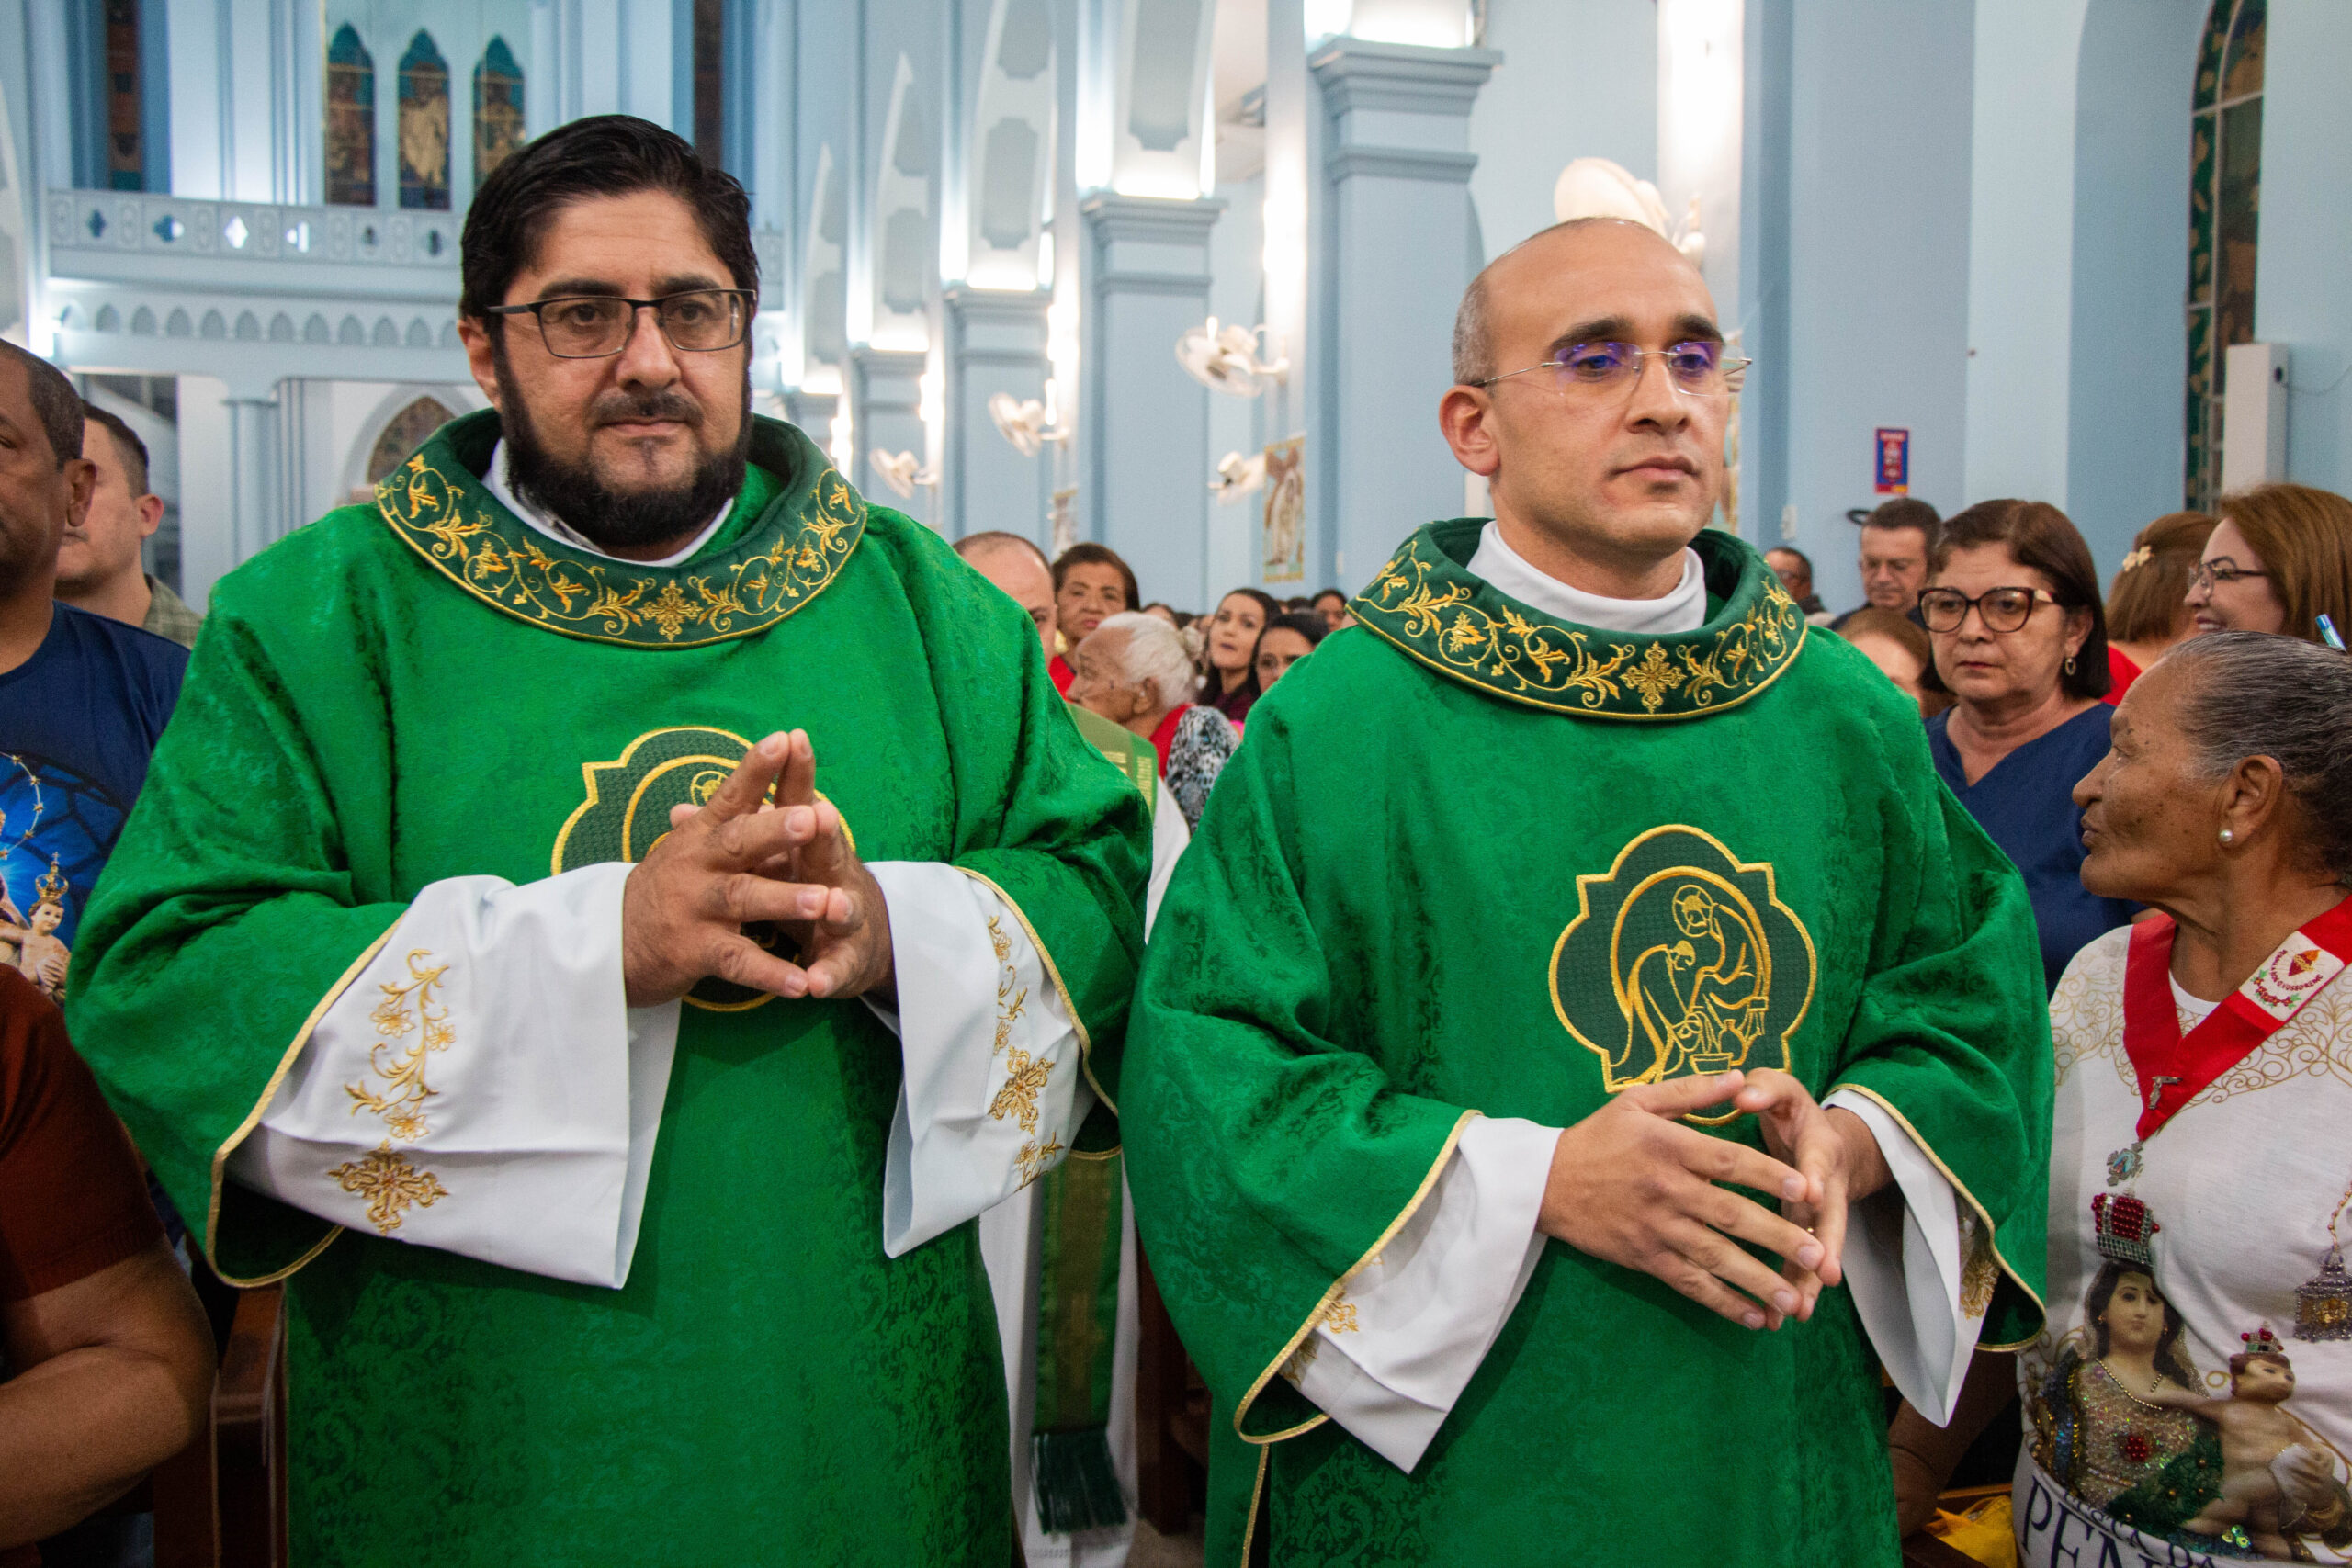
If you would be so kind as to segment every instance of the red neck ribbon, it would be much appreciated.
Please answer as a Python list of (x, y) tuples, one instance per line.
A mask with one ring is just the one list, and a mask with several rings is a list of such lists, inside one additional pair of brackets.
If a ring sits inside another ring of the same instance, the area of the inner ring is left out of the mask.
[(2143, 1103), (2136, 1135), (2146, 1140), (2200, 1092), (2278, 1031), (2352, 962), (2352, 898), (2347, 898), (2289, 936), (2245, 983), (2184, 1038), (2180, 1031), (2168, 967), (2177, 927), (2169, 917), (2155, 913), (2132, 927), (2124, 987), (2124, 1047), (2137, 1075)]

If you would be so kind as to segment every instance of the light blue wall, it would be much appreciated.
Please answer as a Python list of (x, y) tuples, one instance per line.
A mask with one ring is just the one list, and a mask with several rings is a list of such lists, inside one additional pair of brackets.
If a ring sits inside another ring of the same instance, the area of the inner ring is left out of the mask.
[[(1843, 515), (1849, 507), (1873, 504), (1873, 429), (1901, 426), (1912, 431), (1912, 492), (1947, 509), (1960, 491), (1965, 422), (1973, 21), (1972, 5), (1892, 0), (1749, 0), (1784, 19), (1788, 34), (1788, 210), (1785, 276), (1787, 454), (1786, 491), (1750, 502), (1750, 539), (1777, 540), (1780, 501), (1797, 506), (1797, 542), (1815, 560), (1817, 591), (1834, 609), (1860, 602), (1855, 530)], [(1766, 254), (1756, 269), (1770, 299), (1775, 259)]]
[(2260, 247), (2256, 288), (2257, 336), (2286, 344), (2292, 349), (2287, 464), (2290, 479), (2343, 493), (2352, 493), (2352, 96), (2344, 88), (2347, 67), (2352, 67), (2352, 7), (2338, 0), (2271, 0), (2264, 110)]
[(1656, 0), (1489, 0), (1485, 43), (1504, 55), (1471, 115), (1470, 147), (1480, 160), (1469, 184), (1488, 259), (1553, 222), (1552, 190), (1564, 165), (1577, 156), (1609, 157), (1645, 180), (1657, 177), (1657, 29)]
[(1977, 0), (1973, 45), (1975, 69), (1968, 293), (1967, 437), (1963, 493), (1934, 496), (1944, 509), (1996, 497), (2027, 497), (2066, 507), (2073, 261), (2076, 64), (2087, 0)]
[(2182, 498), (2186, 343), (2182, 321), (2188, 264), (2190, 101), (2195, 55), (2209, 0), (2091, 0), (2084, 28), (2076, 91), (2066, 506), (2106, 576), (2111, 576), (2137, 530), (2155, 517), (2180, 508)]

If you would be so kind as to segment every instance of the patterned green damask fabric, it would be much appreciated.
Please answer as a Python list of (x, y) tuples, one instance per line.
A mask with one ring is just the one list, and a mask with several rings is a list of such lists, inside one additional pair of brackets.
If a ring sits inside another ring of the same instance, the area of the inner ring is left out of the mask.
[[(1091, 1039), (1091, 1072), (1114, 1094), (1148, 855), (1145, 803), (1069, 722), (1025, 617), (922, 525), (858, 500), (798, 431), (763, 423), (744, 498), (703, 551), (639, 593), (618, 563), (575, 560), (496, 508), (458, 454), (488, 446), (464, 421), (426, 446), (437, 517), (466, 528), (462, 575), (379, 506), (344, 507), (224, 579), (178, 710), (90, 913), (72, 998), (74, 1038), (209, 1252), (242, 1279), (288, 1270), (291, 1501), (296, 1561), (329, 1564), (1003, 1563), (1011, 1524), (999, 1335), (971, 1225), (888, 1261), (882, 1254), (881, 1174), (900, 1074), (898, 1044), (863, 1003), (704, 996), (685, 1007), (631, 1273), (618, 1292), (572, 1285), (322, 1224), (219, 1179), (221, 1162), (322, 1002), (424, 885), (460, 874), (532, 882), (568, 863), (639, 855), (684, 793), (698, 772), (649, 764), (689, 755), (725, 766), (764, 733), (800, 726), (813, 737), (820, 789), (839, 806), (865, 859), (946, 861), (997, 884), (1035, 930)], [(621, 603), (590, 625), (549, 585), (593, 570)], [(789, 545), (818, 560), (786, 591), (741, 569)], [(519, 570), (541, 593), (528, 604), (492, 601)], [(673, 588), (700, 618), (650, 614)], [(502, 569), (475, 569), (494, 540)]]
[[(1211, 1563), (1238, 1565), (1261, 1458), (1273, 1563), (1892, 1564), (1897, 1559), (1875, 1371), (1846, 1292), (1827, 1292), (1814, 1321), (1762, 1336), (1717, 1319), (1652, 1279), (1547, 1243), (1525, 1294), (1415, 1472), (1407, 1476), (1324, 1418), (1277, 1371), (1317, 1314), (1425, 1193), (1467, 1111), (1569, 1125), (1625, 1085), (1735, 1066), (1787, 1066), (1817, 1095), (1854, 1085), (1903, 1117), (1962, 1188), (1985, 1344), (2021, 1342), (2039, 1326), (2052, 1061), (2035, 932), (2020, 879), (1935, 778), (1916, 707), (1844, 643), (1794, 630), (1728, 700), (1646, 708), (1623, 671), (1732, 671), (1764, 649), (1757, 616), (1781, 598), (1757, 554), (1719, 533), (1702, 536), (1712, 613), (1699, 634), (1634, 637), (1562, 625), (1467, 576), (1476, 523), (1422, 531), (1413, 587), (1537, 644), (1615, 664), (1608, 714), (1518, 686), (1533, 664), (1407, 646), (1426, 634), (1383, 623), (1336, 634), (1261, 701), (1160, 908), (1130, 1032), (1121, 1106), (1139, 1226), (1160, 1292), (1214, 1394)], [(1758, 1144), (1749, 1117), (1714, 1134)]]

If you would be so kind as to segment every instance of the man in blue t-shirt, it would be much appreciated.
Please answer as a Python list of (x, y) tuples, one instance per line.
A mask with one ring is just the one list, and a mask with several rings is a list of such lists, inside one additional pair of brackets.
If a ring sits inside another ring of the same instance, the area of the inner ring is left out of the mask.
[(68, 380), (52, 367), (10, 344), (0, 343), (0, 964), (17, 969), (52, 998), (62, 998), (80, 916), (144, 780), (150, 756), (177, 698), (187, 653), (164, 638), (52, 600), (57, 553), (65, 527), (86, 512), (94, 489), (94, 466), (83, 457), (84, 406)]

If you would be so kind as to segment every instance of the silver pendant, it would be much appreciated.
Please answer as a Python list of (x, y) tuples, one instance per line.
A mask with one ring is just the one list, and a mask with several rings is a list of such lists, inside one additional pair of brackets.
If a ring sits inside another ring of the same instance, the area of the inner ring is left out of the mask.
[(2108, 1157), (2108, 1184), (2111, 1187), (2120, 1185), (2136, 1178), (2143, 1168), (2143, 1141), (2136, 1140), (2126, 1147), (2113, 1152)]

